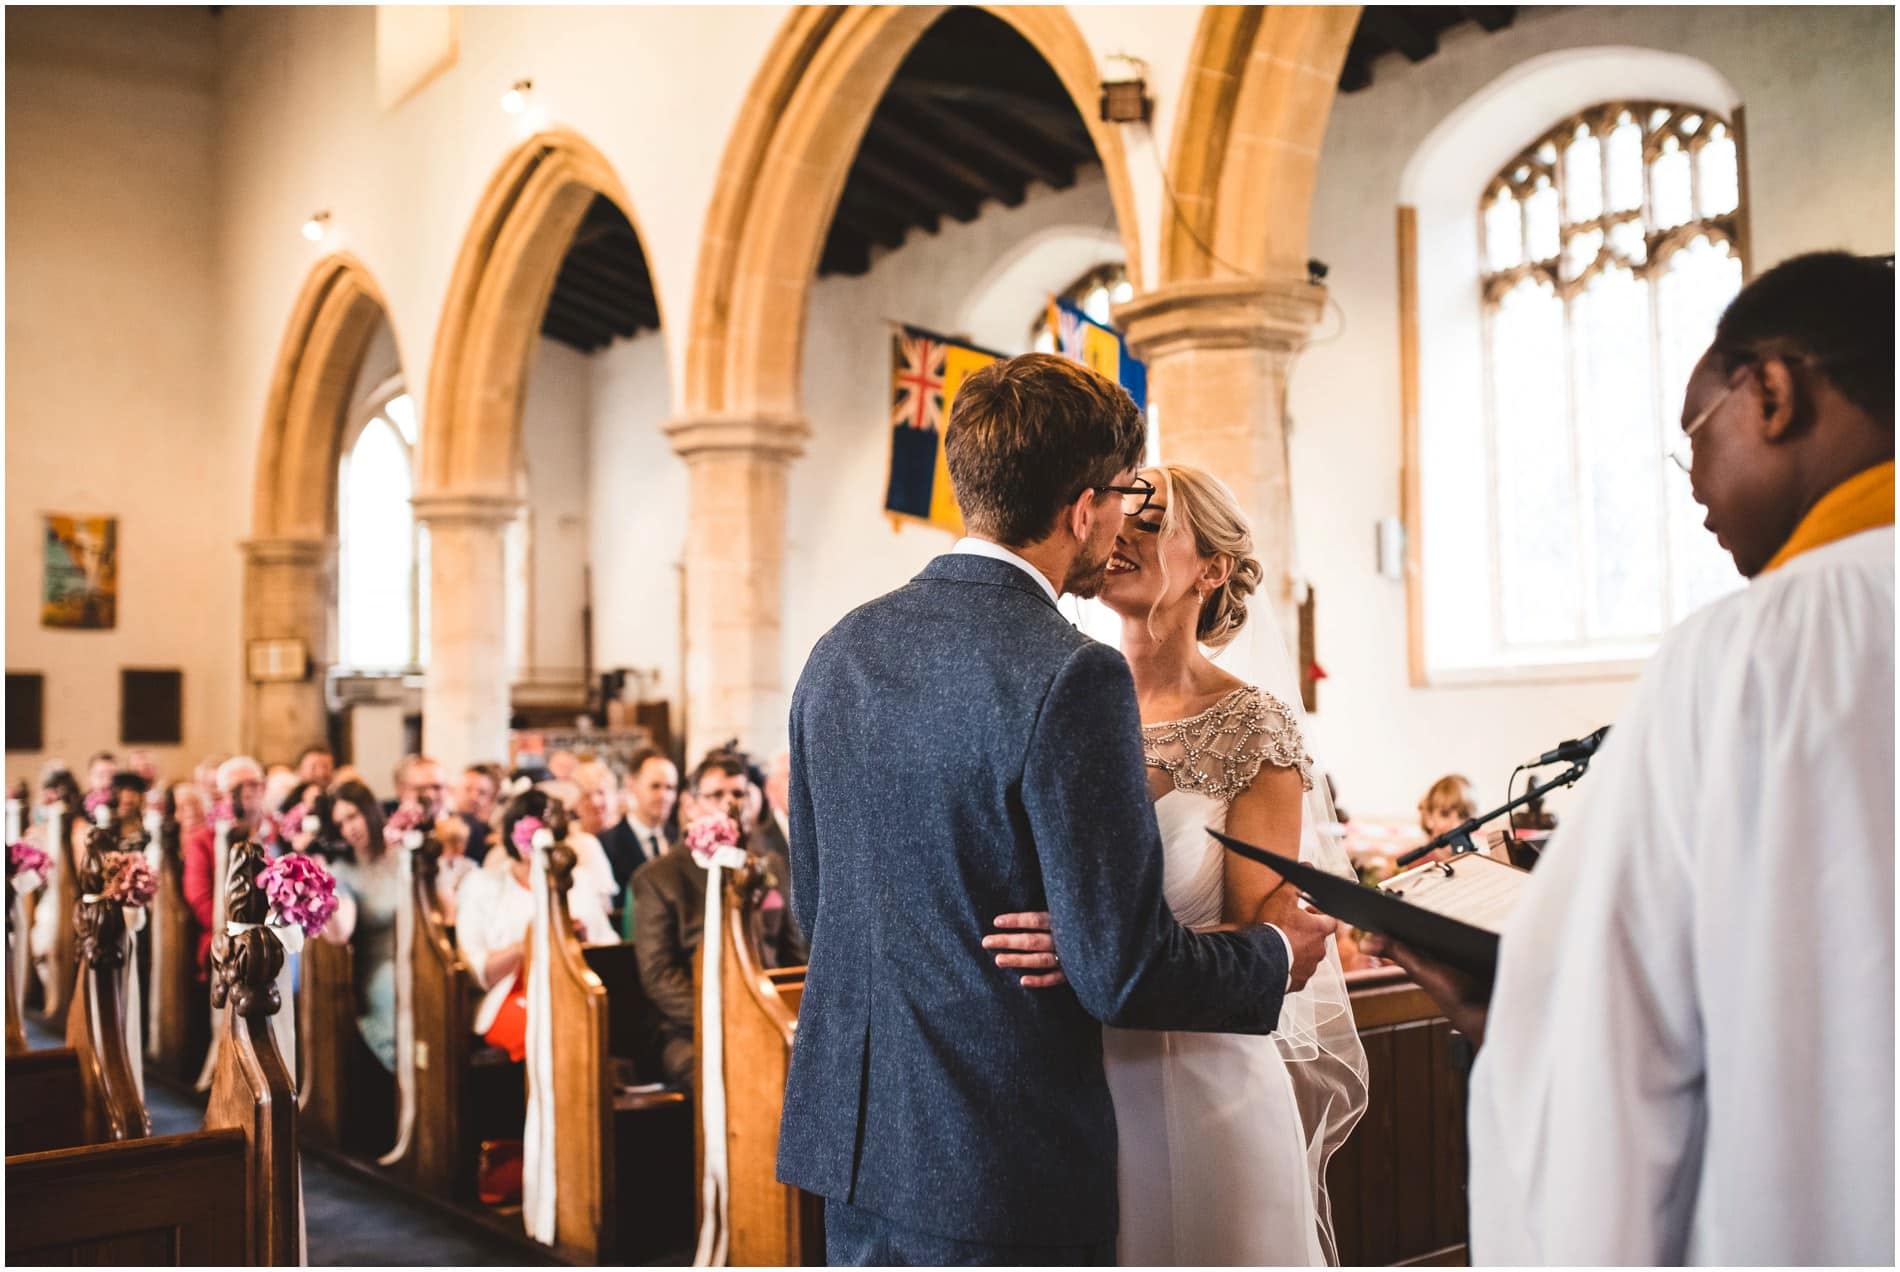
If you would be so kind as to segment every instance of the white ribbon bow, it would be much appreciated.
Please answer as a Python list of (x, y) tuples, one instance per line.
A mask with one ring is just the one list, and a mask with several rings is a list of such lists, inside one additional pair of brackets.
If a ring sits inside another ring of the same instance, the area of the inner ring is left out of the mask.
[(299, 954), (305, 943), (305, 936), (302, 928), (296, 924), (256, 923), (245, 923), (229, 920), (226, 925), (227, 936), (236, 936), (247, 931), (261, 929), (271, 932), (278, 940), (288, 954)]

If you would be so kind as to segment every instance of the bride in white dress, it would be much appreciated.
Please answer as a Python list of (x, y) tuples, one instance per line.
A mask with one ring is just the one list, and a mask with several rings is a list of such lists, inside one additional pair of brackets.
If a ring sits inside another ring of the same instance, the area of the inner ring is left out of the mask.
[[(1175, 918), (1190, 928), (1273, 921), (1298, 901), (1271, 870), (1223, 851), (1207, 827), (1344, 873), (1345, 855), (1329, 834), (1332, 814), (1306, 749), (1291, 668), (1268, 610), (1260, 615), (1232, 672), (1204, 652), (1226, 648), (1248, 627), (1248, 598), (1262, 578), (1247, 524), (1227, 487), (1199, 470), (1171, 464), (1142, 474), (1158, 488), (1147, 509), (1127, 519), (1100, 599), (1123, 618), (1122, 646), (1134, 676), (1141, 712), (1150, 789), (1164, 847), (1164, 891)], [(1104, 1051), (1119, 1137), (1120, 1261), (1123, 1265), (1318, 1265), (1337, 1261), (1324, 1184), (1326, 1161), (1364, 1111), (1366, 1063), (1352, 1021), (1336, 946), (1303, 990), (1288, 998), (1278, 1033), (1268, 1036), (1105, 1029)], [(1025, 979), (1035, 987), (1057, 983), (1059, 974)], [(1036, 967), (1021, 956), (997, 960), (1005, 966)], [(1040, 928), (1042, 916), (1004, 916)]]

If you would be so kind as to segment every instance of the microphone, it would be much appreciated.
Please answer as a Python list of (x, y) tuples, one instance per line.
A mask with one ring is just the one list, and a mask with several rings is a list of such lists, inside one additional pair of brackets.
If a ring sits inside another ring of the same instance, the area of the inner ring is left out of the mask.
[(1611, 726), (1606, 725), (1583, 737), (1562, 742), (1555, 748), (1542, 754), (1530, 767), (1585, 761), (1592, 757), (1602, 744), (1610, 731)]

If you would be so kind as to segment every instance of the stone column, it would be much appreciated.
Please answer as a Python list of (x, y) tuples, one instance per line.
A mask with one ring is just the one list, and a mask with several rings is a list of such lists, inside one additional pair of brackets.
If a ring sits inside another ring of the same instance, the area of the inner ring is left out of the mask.
[(1304, 280), (1219, 279), (1172, 284), (1119, 305), (1115, 314), (1135, 355), (1147, 363), (1150, 401), (1155, 410), (1162, 458), (1203, 468), (1229, 483), (1253, 522), (1257, 555), (1264, 568), (1263, 591), (1271, 596), (1290, 644), (1298, 637), (1291, 587), (1294, 568), (1292, 514), (1284, 399), (1292, 354), (1320, 320), (1325, 289)]
[[(262, 763), (293, 763), (303, 747), (328, 742), (328, 716), (325, 701), (325, 675), (335, 656), (334, 618), (336, 611), (335, 542), (326, 538), (271, 538), (242, 542), (245, 571), (243, 618), (244, 748)], [(302, 675), (292, 679), (256, 679), (263, 668), (253, 668), (250, 657), (256, 641), (300, 641), (307, 656)]]
[(684, 557), (686, 582), (684, 667), (686, 752), (689, 765), (707, 748), (735, 737), (759, 755), (783, 744), (787, 730), (781, 625), (788, 469), (810, 432), (802, 419), (715, 417), (672, 421), (665, 430), (688, 469), (689, 497)]
[(453, 773), (468, 762), (506, 762), (512, 688), (506, 646), (504, 529), (517, 513), (521, 502), (515, 497), (476, 493), (432, 493), (413, 498), (414, 515), (429, 528), (431, 627), (423, 699), (423, 749)]

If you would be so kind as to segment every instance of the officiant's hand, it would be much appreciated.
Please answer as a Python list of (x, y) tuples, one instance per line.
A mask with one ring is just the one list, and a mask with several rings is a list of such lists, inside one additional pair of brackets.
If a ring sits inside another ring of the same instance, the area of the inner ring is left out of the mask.
[(1481, 1046), (1488, 1014), (1490, 983), (1424, 955), (1404, 944), (1375, 933), (1368, 933), (1360, 943), (1363, 952), (1395, 962), (1407, 972), (1418, 986), (1442, 1009), (1453, 1027), (1470, 1038), (1474, 1048)]
[(1050, 988), (1067, 984), (1066, 976), (1061, 972), (1050, 926), (1050, 914), (1046, 912), (1019, 912), (998, 916), (993, 923), (1002, 932), (982, 938), (982, 946), (995, 952), (995, 963), (1000, 968), (1023, 971), (1019, 981), (1025, 989)]

